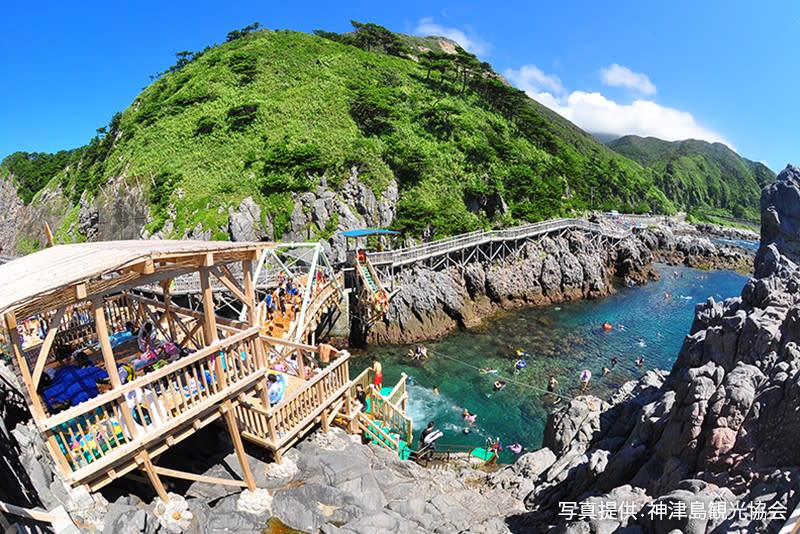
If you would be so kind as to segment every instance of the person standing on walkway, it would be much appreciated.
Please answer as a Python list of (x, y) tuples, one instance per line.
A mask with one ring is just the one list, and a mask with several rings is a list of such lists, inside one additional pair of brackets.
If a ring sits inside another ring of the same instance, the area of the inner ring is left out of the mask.
[(374, 374), (373, 381), (374, 386), (380, 391), (380, 389), (382, 386), (382, 364), (375, 357), (372, 361), (372, 370)]

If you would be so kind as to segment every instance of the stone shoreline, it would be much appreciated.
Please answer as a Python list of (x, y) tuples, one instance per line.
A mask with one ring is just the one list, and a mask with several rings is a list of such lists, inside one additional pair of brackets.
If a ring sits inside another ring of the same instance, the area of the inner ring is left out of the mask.
[(543, 306), (572, 300), (599, 298), (615, 292), (615, 283), (644, 284), (659, 277), (652, 263), (657, 262), (707, 269), (727, 269), (745, 273), (752, 272), (753, 254), (739, 247), (714, 245), (707, 237), (685, 233), (691, 226), (685, 225), (678, 236), (668, 227), (658, 226), (635, 230), (633, 235), (608, 248), (594, 246), (583, 231), (573, 230), (561, 237), (547, 237), (526, 246), (519, 260), (504, 264), (469, 263), (463, 270), (453, 267), (439, 271), (417, 268), (407, 272), (399, 282), (400, 290), (390, 304), (388, 321), (374, 325), (367, 338), (368, 343), (381, 344), (411, 343), (442, 336), (458, 328), (469, 328), (479, 325), (483, 319), (501, 310), (524, 306)]

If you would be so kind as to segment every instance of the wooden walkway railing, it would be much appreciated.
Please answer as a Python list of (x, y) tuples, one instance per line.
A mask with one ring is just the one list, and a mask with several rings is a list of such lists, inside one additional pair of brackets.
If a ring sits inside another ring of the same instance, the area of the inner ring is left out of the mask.
[(261, 403), (248, 401), (243, 402), (236, 408), (237, 417), (242, 423), (242, 436), (250, 441), (273, 450), (279, 462), (282, 452), (303, 436), (305, 429), (309, 428), (319, 421), (325, 431), (346, 403), (346, 395), (350, 390), (349, 369), (349, 354), (343, 350), (330, 365), (276, 405), (266, 408)]
[[(312, 297), (304, 314), (298, 314), (290, 324), (285, 336), (286, 339), (297, 342), (302, 342), (312, 326), (318, 322), (320, 313), (326, 308), (332, 306), (337, 305), (341, 296), (341, 292), (340, 288), (343, 287), (344, 281), (342, 274), (338, 273), (336, 281), (332, 280), (319, 286), (319, 290)], [(303, 325), (299, 324), (302, 319)]]
[(367, 394), (370, 406), (369, 414), (373, 420), (383, 421), (389, 427), (400, 434), (400, 437), (410, 444), (413, 439), (413, 431), (412, 420), (405, 413), (405, 404), (408, 398), (406, 387), (407, 376), (403, 373), (399, 382), (387, 396), (382, 396), (378, 390), (372, 385), (372, 370), (368, 368), (363, 371), (353, 380), (350, 392), (351, 398), (355, 398), (356, 392), (356, 385), (360, 384)]
[(254, 345), (260, 342), (258, 326), (240, 332), (101, 395), (37, 422), (47, 437), (51, 450), (68, 482), (75, 483), (89, 482), (93, 486), (99, 477), (105, 482), (138, 467), (133, 457), (137, 452), (159, 440), (171, 441), (170, 435), (185, 425), (201, 419), (207, 411), (213, 421), (218, 415), (212, 410), (263, 380), (268, 368), (265, 361), (257, 361), (264, 353)]
[(453, 252), (491, 242), (496, 242), (523, 239), (563, 229), (575, 228), (601, 234), (614, 239), (621, 239), (630, 235), (630, 231), (613, 229), (581, 219), (560, 219), (528, 224), (502, 230), (476, 231), (416, 246), (390, 251), (369, 253), (369, 260), (374, 265), (383, 265), (390, 264), (394, 266), (399, 266), (417, 262), (424, 259)]

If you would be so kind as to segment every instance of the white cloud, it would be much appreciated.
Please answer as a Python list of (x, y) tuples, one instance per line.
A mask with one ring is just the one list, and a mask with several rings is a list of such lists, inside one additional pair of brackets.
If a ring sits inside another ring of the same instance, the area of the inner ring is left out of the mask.
[(519, 70), (507, 69), (502, 74), (517, 87), (528, 93), (540, 93), (544, 91), (552, 92), (558, 94), (563, 94), (565, 89), (560, 79), (557, 75), (548, 75), (534, 65), (524, 65)]
[(507, 69), (504, 74), (514, 85), (523, 90), (532, 98), (552, 109), (588, 132), (621, 135), (633, 134), (643, 136), (651, 136), (670, 141), (689, 139), (699, 139), (711, 142), (720, 142), (735, 150), (734, 145), (721, 134), (698, 124), (691, 113), (663, 106), (650, 100), (638, 99), (629, 104), (618, 103), (597, 92), (574, 91), (568, 94), (557, 76), (544, 73), (534, 65), (526, 65), (517, 70)]
[(456, 42), (467, 51), (477, 55), (488, 55), (489, 46), (486, 42), (473, 35), (469, 36), (463, 31), (456, 28), (446, 27), (434, 22), (432, 17), (421, 18), (414, 30), (415, 34), (423, 36), (441, 36), (452, 40)]
[(614, 87), (625, 87), (636, 91), (644, 95), (651, 95), (656, 93), (656, 87), (650, 80), (648, 76), (642, 73), (637, 73), (632, 71), (628, 68), (614, 63), (608, 67), (601, 69), (600, 74), (602, 83)]

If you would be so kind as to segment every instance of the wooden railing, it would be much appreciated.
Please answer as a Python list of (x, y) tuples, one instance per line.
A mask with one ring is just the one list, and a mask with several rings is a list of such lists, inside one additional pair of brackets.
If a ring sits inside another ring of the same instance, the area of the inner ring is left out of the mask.
[(613, 229), (581, 219), (560, 219), (528, 224), (502, 230), (476, 231), (416, 246), (390, 251), (369, 253), (369, 260), (374, 265), (384, 265), (389, 264), (398, 266), (416, 262), (423, 259), (491, 242), (513, 240), (525, 238), (562, 229), (574, 228), (602, 234), (615, 239), (620, 239), (629, 236), (631, 231)]
[(356, 391), (356, 385), (360, 384), (366, 393), (370, 403), (370, 415), (376, 420), (380, 420), (399, 434), (409, 445), (413, 438), (413, 421), (404, 414), (403, 403), (407, 397), (406, 388), (406, 375), (402, 374), (401, 379), (388, 396), (384, 397), (371, 383), (372, 375), (371, 369), (367, 368), (351, 381), (352, 386), (350, 392), (351, 397), (355, 399)]
[(330, 365), (308, 381), (300, 388), (274, 406), (266, 408), (259, 403), (250, 402), (237, 407), (237, 414), (243, 423), (243, 436), (263, 445), (277, 450), (287, 446), (300, 437), (301, 432), (311, 425), (336, 402), (342, 399), (349, 389), (349, 354), (345, 351), (341, 351)]
[(36, 423), (46, 435), (52, 452), (68, 481), (75, 482), (84, 480), (107, 470), (117, 462), (135, 454), (144, 446), (197, 417), (206, 411), (235, 396), (264, 379), (267, 367), (265, 362), (257, 360), (262, 353), (255, 343), (260, 343), (258, 327), (254, 327), (227, 338), (219, 343), (205, 348), (103, 394)]
[(392, 404), (402, 407), (404, 402), (407, 400), (407, 393), (406, 388), (407, 376), (405, 373), (401, 373), (401, 378), (389, 394), (384, 397)]
[[(381, 447), (393, 452), (399, 455), (400, 449), (399, 437), (395, 438), (391, 432), (388, 433), (381, 429), (377, 422), (372, 420), (361, 412), (356, 414), (356, 426), (362, 433), (374, 443)], [(374, 437), (377, 439), (370, 439)]]
[(286, 334), (286, 339), (297, 342), (302, 342), (305, 335), (308, 331), (309, 327), (319, 319), (318, 316), (324, 306), (329, 306), (339, 301), (336, 295), (341, 295), (341, 288), (344, 282), (342, 273), (339, 273), (336, 280), (331, 280), (323, 285), (319, 286), (319, 290), (312, 298), (305, 313), (302, 317), (303, 324), (300, 326), (301, 314), (297, 314), (296, 318), (290, 324)]

